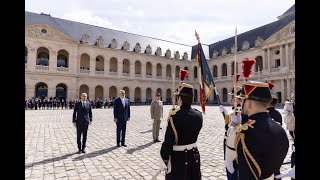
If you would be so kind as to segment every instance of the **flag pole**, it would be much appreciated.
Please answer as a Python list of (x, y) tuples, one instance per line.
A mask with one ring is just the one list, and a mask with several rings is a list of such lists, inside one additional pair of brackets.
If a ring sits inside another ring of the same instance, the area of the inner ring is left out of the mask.
[[(175, 99), (176, 101), (175, 94), (175, 87), (174, 89), (175, 81), (175, 56), (173, 56), (173, 64), (172, 77), (172, 93), (173, 91), (172, 96), (172, 101), (173, 109), (175, 109)], [(176, 53), (174, 51), (173, 55)]]
[(237, 104), (235, 98), (236, 94), (237, 94), (236, 90), (237, 86), (237, 76), (236, 72), (237, 66), (237, 28), (236, 26), (235, 33), (235, 43), (234, 58), (234, 96), (233, 94), (234, 98), (234, 112), (236, 112), (237, 108)]

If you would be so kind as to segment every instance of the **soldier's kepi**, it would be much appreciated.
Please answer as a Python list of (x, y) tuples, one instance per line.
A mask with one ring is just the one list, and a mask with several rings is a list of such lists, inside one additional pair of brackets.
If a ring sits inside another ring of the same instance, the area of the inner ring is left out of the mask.
[(198, 135), (202, 127), (203, 119), (201, 112), (191, 107), (192, 102), (193, 98), (193, 86), (189, 84), (183, 83), (179, 83), (178, 89), (175, 93), (178, 99), (178, 107), (173, 110), (169, 112), (168, 120), (168, 124), (165, 135), (165, 138), (160, 151), (162, 167), (159, 167), (166, 171), (166, 176), (165, 176), (167, 180), (201, 180), (200, 163), (200, 155), (196, 144)]
[(265, 83), (253, 81), (244, 81), (240, 95), (235, 97), (243, 99), (242, 104), (242, 113), (248, 115), (248, 121), (238, 127), (235, 142), (235, 148), (237, 153), (238, 171), (239, 179), (244, 179), (248, 180), (253, 179), (274, 179), (274, 173), (279, 170), (288, 151), (289, 143), (285, 130), (277, 123), (271, 119), (267, 112), (267, 108), (272, 100), (270, 89), (268, 83)]

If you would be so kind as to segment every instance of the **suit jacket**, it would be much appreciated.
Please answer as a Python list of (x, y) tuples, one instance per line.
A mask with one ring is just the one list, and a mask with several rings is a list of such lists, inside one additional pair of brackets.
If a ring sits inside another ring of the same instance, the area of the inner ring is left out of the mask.
[(126, 122), (130, 116), (130, 103), (129, 99), (125, 98), (124, 97), (125, 106), (124, 108), (121, 100), (120, 97), (114, 100), (114, 109), (113, 114), (114, 112), (114, 119), (115, 117), (118, 121), (119, 122)]
[(153, 101), (152, 102), (150, 108), (151, 119), (160, 120), (163, 116), (163, 102), (161, 101), (159, 101), (159, 103), (155, 100)]
[(84, 104), (85, 107), (82, 106), (82, 102), (80, 101), (75, 104), (73, 115), (73, 122), (76, 122), (78, 124), (83, 124), (88, 125), (92, 120), (92, 113), (91, 104), (89, 102), (85, 101)]

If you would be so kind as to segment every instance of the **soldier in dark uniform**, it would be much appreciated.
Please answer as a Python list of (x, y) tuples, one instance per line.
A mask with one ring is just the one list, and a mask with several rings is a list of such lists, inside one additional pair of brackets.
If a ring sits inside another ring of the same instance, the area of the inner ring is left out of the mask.
[(281, 127), (282, 125), (282, 117), (281, 113), (277, 110), (275, 108), (276, 102), (277, 104), (277, 98), (278, 100), (277, 95), (276, 97), (273, 93), (272, 95), (272, 101), (267, 109), (270, 117), (275, 121), (279, 123)]
[(201, 180), (200, 161), (200, 155), (196, 144), (199, 133), (202, 127), (203, 121), (202, 113), (199, 111), (191, 107), (192, 102), (193, 98), (193, 86), (185, 83), (180, 83), (178, 90), (175, 94), (178, 96), (178, 104), (180, 107), (176, 108), (169, 113), (168, 124), (165, 135), (165, 138), (160, 151), (163, 168), (160, 167), (161, 170), (166, 170), (166, 176), (165, 176), (167, 180)]
[(242, 88), (241, 95), (236, 97), (243, 99), (242, 104), (242, 113), (248, 115), (248, 121), (240, 126), (237, 131), (235, 145), (237, 154), (238, 170), (239, 180), (263, 179), (274, 180), (274, 173), (279, 170), (288, 151), (289, 141), (285, 131), (280, 125), (271, 119), (267, 111), (267, 109), (272, 99), (268, 83), (257, 82), (253, 81), (245, 81)]

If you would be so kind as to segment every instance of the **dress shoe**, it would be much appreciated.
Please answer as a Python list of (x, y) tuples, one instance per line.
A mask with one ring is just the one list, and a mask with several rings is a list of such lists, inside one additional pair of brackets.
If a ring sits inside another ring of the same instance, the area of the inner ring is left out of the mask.
[(128, 146), (125, 144), (121, 144), (121, 146), (126, 147)]
[(157, 139), (158, 140), (154, 140), (154, 142), (161, 142), (161, 141)]
[(117, 147), (120, 147), (120, 144), (117, 144)]
[(78, 150), (77, 154), (81, 154), (81, 150)]
[(82, 150), (82, 153), (86, 153), (86, 151), (84, 150)]

